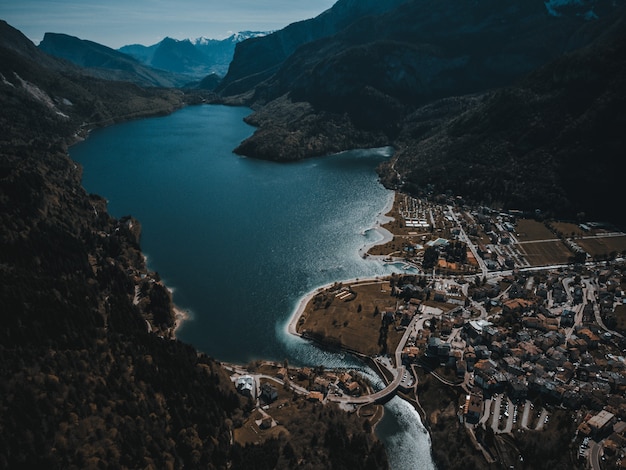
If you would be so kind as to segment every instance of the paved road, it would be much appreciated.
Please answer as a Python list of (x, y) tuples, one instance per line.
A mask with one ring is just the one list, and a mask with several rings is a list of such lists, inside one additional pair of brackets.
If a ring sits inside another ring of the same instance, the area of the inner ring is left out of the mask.
[(499, 432), (498, 425), (499, 427), (499, 420), (501, 403), (502, 395), (498, 394), (493, 402), (492, 408), (494, 412), (492, 418), (491, 426), (495, 434)]
[(536, 427), (536, 430), (542, 430), (546, 423), (546, 418), (548, 417), (548, 413), (546, 409), (542, 407), (541, 413), (539, 417), (538, 423)]
[(589, 454), (589, 460), (593, 470), (601, 470), (600, 463), (600, 454), (602, 450), (602, 444), (591, 441), (592, 443)]
[(479, 256), (475, 245), (466, 234), (462, 226), (459, 222), (453, 209), (452, 206), (448, 206), (449, 213), (453, 219), (460, 231), (459, 236), (459, 240), (466, 243), (478, 263), (482, 273), (482, 276), (484, 277), (488, 274), (488, 269), (482, 257)]
[(526, 400), (524, 406), (523, 414), (522, 416), (521, 423), (521, 427), (527, 429), (528, 429), (528, 420), (530, 415), (531, 407), (531, 402), (528, 400)]
[(490, 411), (491, 413), (492, 406), (492, 402), (491, 398), (489, 398), (485, 400), (484, 405), (484, 409), (483, 414), (479, 422), (479, 424), (483, 424), (487, 423), (487, 422), (491, 416)]

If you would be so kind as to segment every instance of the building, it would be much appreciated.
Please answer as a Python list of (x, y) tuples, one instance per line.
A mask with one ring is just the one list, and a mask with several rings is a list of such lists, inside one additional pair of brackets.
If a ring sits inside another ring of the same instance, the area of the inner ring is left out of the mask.
[(614, 414), (609, 412), (606, 410), (602, 410), (597, 414), (589, 419), (587, 423), (593, 434), (597, 436), (602, 434), (609, 430), (613, 430), (611, 424), (615, 416)]
[(252, 376), (248, 375), (244, 375), (236, 379), (236, 387), (238, 392), (243, 395), (251, 398), (256, 400), (256, 385), (255, 380)]
[(323, 402), (324, 396), (321, 392), (313, 391), (311, 391), (308, 396), (308, 400), (310, 401), (317, 402)]
[(278, 393), (275, 387), (267, 383), (263, 383), (260, 388), (261, 392), (260, 396), (261, 400), (267, 404), (274, 402), (278, 397)]
[(464, 415), (467, 422), (475, 424), (479, 421), (483, 411), (483, 398), (481, 394), (471, 393), (468, 395), (466, 395), (466, 401), (464, 407)]
[(284, 367), (283, 367), (278, 370), (277, 375), (276, 373), (277, 378), (284, 380), (288, 379), (288, 372), (286, 368)]

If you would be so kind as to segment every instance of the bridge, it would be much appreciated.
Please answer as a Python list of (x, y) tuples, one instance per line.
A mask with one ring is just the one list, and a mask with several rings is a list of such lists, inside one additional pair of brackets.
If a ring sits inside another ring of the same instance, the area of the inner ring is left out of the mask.
[(364, 395), (356, 397), (327, 395), (326, 400), (343, 404), (364, 405), (378, 403), (382, 403), (395, 394), (402, 381), (404, 374), (406, 370), (404, 366), (400, 366), (397, 370), (397, 373), (393, 381), (388, 384), (385, 388), (372, 394)]
[(335, 396), (328, 395), (326, 399), (335, 402), (345, 404), (364, 405), (368, 404), (381, 403), (387, 401), (391, 396), (395, 394), (403, 380), (404, 376), (407, 371), (401, 360), (402, 351), (410, 335), (411, 331), (417, 327), (418, 316), (416, 315), (406, 329), (396, 348), (394, 356), (395, 360), (395, 367), (389, 365), (387, 368), (391, 373), (395, 375), (394, 379), (383, 389), (375, 393), (357, 397)]

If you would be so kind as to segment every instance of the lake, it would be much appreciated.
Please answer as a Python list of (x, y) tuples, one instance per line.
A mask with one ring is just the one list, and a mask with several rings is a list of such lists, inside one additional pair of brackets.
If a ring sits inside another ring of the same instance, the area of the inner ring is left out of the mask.
[[(183, 324), (176, 336), (218, 360), (244, 364), (255, 359), (288, 360), (293, 364), (323, 364), (326, 368), (358, 364), (350, 356), (327, 353), (299, 338), (287, 335), (285, 327), (300, 298), (316, 287), (334, 281), (388, 274), (397, 268), (361, 258), (357, 252), (363, 245), (375, 242), (382, 237), (372, 228), (394, 194), (379, 184), (375, 168), (392, 154), (390, 149), (358, 150), (295, 163), (281, 164), (240, 157), (231, 151), (254, 130), (242, 120), (251, 111), (245, 108), (210, 105), (187, 107), (169, 116), (139, 120), (93, 131), (88, 139), (71, 147), (70, 156), (84, 167), (83, 184), (87, 191), (106, 197), (112, 216), (133, 215), (143, 226), (141, 244), (151, 270), (156, 270), (173, 292), (175, 305), (189, 312), (191, 319)], [(396, 397), (386, 407), (386, 416), (377, 432), (387, 446), (392, 468), (433, 468), (427, 438), (418, 416), (409, 405)]]

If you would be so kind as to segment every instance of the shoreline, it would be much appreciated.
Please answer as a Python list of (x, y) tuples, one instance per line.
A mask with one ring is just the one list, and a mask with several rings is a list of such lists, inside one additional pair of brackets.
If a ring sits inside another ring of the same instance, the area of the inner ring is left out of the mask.
[(366, 233), (371, 231), (377, 233), (382, 236), (382, 240), (364, 244), (358, 251), (359, 256), (365, 260), (371, 256), (374, 260), (380, 258), (368, 254), (369, 251), (373, 246), (382, 245), (393, 240), (393, 234), (382, 226), (396, 219), (387, 215), (393, 208), (397, 194), (396, 191), (392, 191), (384, 207), (377, 215), (373, 226), (365, 231), (363, 232)]
[[(306, 307), (312, 298), (319, 293), (337, 283), (352, 284), (363, 281), (368, 282), (379, 280), (381, 275), (372, 277), (355, 278), (344, 280), (336, 280), (317, 287), (305, 294), (298, 300), (297, 305), (290, 315), (284, 329), (287, 333), (299, 337), (303, 337), (297, 330), (297, 325)], [(377, 245), (386, 243), (393, 238), (393, 234), (381, 226), (386, 223), (395, 219), (387, 215), (393, 208), (396, 196), (396, 191), (392, 191), (388, 197), (384, 207), (380, 210), (375, 219), (373, 226), (364, 232), (375, 231), (382, 235), (384, 239), (374, 242), (364, 244), (358, 251), (359, 256), (364, 259), (371, 258), (372, 261), (380, 261), (380, 257), (376, 257), (367, 255), (367, 251), (372, 247)]]

